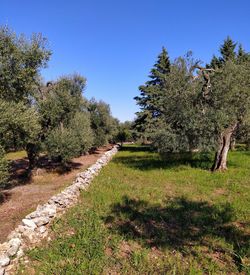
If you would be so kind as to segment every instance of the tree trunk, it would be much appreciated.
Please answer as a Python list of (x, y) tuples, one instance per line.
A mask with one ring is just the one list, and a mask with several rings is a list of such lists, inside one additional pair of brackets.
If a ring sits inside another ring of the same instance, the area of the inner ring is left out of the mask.
[(29, 161), (29, 170), (31, 170), (35, 167), (37, 160), (37, 148), (35, 144), (29, 143), (26, 146), (26, 150)]
[(14, 151), (17, 151), (18, 150), (17, 145), (17, 141), (15, 133), (13, 133), (13, 145)]
[(143, 145), (144, 145), (148, 144), (148, 140), (147, 137), (143, 136), (142, 139), (143, 139), (142, 144)]
[(220, 139), (219, 147), (216, 153), (213, 166), (212, 167), (212, 171), (223, 171), (227, 169), (227, 157), (229, 149), (230, 149), (231, 137), (238, 124), (239, 123), (235, 123), (235, 124), (228, 128), (221, 134)]

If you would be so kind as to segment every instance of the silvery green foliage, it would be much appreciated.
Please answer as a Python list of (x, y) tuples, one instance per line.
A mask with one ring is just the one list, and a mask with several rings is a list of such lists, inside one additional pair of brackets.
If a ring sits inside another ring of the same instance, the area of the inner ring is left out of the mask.
[(38, 100), (37, 104), (38, 106), (38, 110), (41, 116), (41, 123), (44, 130), (45, 131), (52, 129), (59, 126), (61, 124), (68, 125), (77, 112), (82, 111), (86, 109), (85, 105), (85, 101), (82, 95), (85, 88), (86, 83), (86, 79), (79, 75), (75, 74), (73, 75), (65, 76), (60, 78), (48, 87), (42, 87), (42, 96)]
[(23, 35), (18, 36), (7, 27), (0, 27), (0, 98), (5, 100), (18, 102), (21, 101), (30, 102), (31, 97), (39, 84), (39, 69), (46, 67), (48, 61), (51, 53), (46, 47), (46, 39), (40, 34), (33, 34), (29, 40)]
[(35, 99), (35, 95), (38, 91), (40, 79), (40, 69), (46, 67), (48, 61), (51, 53), (46, 47), (46, 39), (40, 34), (35, 34), (28, 38), (23, 35), (18, 36), (7, 27), (0, 27), (0, 113), (0, 124), (1, 144), (7, 149), (15, 149), (24, 148), (30, 143), (36, 142), (39, 138), (38, 137), (40, 126), (38, 122), (38, 116), (34, 107)]
[(41, 129), (39, 121), (39, 117), (34, 107), (27, 107), (27, 105), (21, 101), (17, 103), (7, 101), (0, 99), (0, 132), (2, 136), (1, 139), (1, 144), (7, 147), (13, 145), (13, 140), (18, 141), (19, 146), (25, 146), (25, 144), (38, 141), (37, 140), (38, 135)]
[(45, 141), (47, 151), (49, 156), (52, 158), (56, 159), (61, 162), (65, 163), (74, 157), (79, 155), (79, 153), (81, 149), (78, 138), (77, 138), (72, 129), (68, 128), (62, 128), (58, 127), (50, 131)]
[(71, 76), (66, 76), (61, 78), (49, 87), (43, 90), (43, 96), (38, 102), (38, 110), (41, 116), (41, 122), (44, 132), (43, 130), (45, 149), (48, 153), (50, 157), (55, 158), (63, 162), (67, 162), (72, 158), (88, 151), (91, 147), (93, 143), (93, 134), (90, 123), (90, 114), (88, 113), (84, 98), (83, 98), (82, 93), (85, 87), (86, 79), (78, 75), (73, 75)]
[(88, 112), (84, 111), (85, 112), (77, 112), (72, 120), (70, 121), (69, 126), (76, 138), (77, 139), (80, 146), (80, 150), (79, 153), (86, 153), (92, 147), (94, 138), (93, 131), (91, 128), (90, 115)]

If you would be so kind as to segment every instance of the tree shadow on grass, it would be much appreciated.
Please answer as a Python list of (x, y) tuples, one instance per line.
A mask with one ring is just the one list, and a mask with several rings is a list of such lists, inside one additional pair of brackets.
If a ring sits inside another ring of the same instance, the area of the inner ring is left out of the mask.
[(126, 145), (122, 147), (120, 147), (120, 151), (133, 152), (145, 152), (154, 151), (151, 145), (139, 145), (141, 146), (135, 145)]
[[(142, 170), (162, 169), (169, 168), (174, 168), (178, 169), (178, 167), (188, 166), (196, 168), (206, 169), (207, 170), (211, 168), (214, 155), (210, 153), (193, 153), (169, 153), (164, 156), (160, 157), (160, 155), (156, 154), (135, 155), (125, 156), (118, 156), (112, 161), (123, 164), (131, 168)], [(121, 151), (127, 151), (132, 153), (137, 152), (142, 152), (151, 151), (149, 146), (136, 147), (132, 146), (127, 146), (123, 148), (122, 147)]]
[[(109, 216), (104, 219), (110, 229), (120, 234), (128, 239), (135, 240), (139, 240), (147, 247), (155, 247), (162, 248), (167, 247), (181, 252), (185, 255), (188, 249), (195, 253), (192, 248), (199, 245), (208, 246), (214, 249), (219, 249), (223, 255), (228, 253), (228, 251), (223, 251), (223, 247), (218, 247), (214, 248), (211, 240), (217, 240), (221, 237), (228, 244), (232, 245), (233, 249), (231, 255), (240, 271), (242, 267), (242, 258), (248, 255), (250, 247), (249, 240), (250, 236), (245, 233), (235, 225), (233, 223), (235, 216), (233, 209), (229, 204), (217, 205), (211, 205), (207, 202), (201, 201), (193, 201), (183, 198), (176, 198), (166, 202), (165, 206), (153, 205), (143, 200), (137, 200), (124, 196), (122, 202), (113, 205)], [(209, 246), (209, 239), (211, 243)]]

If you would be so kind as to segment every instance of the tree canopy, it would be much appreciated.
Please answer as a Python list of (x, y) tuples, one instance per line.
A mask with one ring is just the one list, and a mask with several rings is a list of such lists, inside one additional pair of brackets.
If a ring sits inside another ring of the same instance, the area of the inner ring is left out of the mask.
[[(237, 44), (228, 36), (220, 48), (220, 57), (213, 56), (210, 64), (205, 67), (201, 66), (199, 61), (195, 60), (190, 53), (183, 57), (179, 57), (171, 62), (162, 62), (162, 56), (167, 56), (165, 48), (159, 56), (156, 64), (152, 70), (153, 73), (149, 77), (154, 79), (146, 82), (146, 84), (139, 87), (141, 95), (135, 98), (136, 102), (140, 106), (141, 110), (137, 115), (135, 126), (138, 130), (144, 131), (150, 128), (150, 137), (161, 153), (198, 150), (204, 151), (217, 149), (214, 166), (215, 170), (221, 170), (226, 169), (226, 158), (230, 143), (231, 137), (238, 127), (249, 117), (250, 103), (250, 89), (249, 54), (244, 51), (241, 45), (237, 48)], [(165, 70), (162, 70), (162, 64), (165, 64)]]

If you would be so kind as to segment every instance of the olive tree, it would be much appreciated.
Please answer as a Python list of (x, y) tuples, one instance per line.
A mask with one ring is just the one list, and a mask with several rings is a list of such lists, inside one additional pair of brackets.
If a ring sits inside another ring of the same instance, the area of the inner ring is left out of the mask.
[(86, 82), (85, 78), (78, 75), (72, 75), (70, 76), (65, 76), (47, 86), (42, 88), (40, 97), (38, 100), (38, 110), (40, 114), (43, 132), (43, 136), (42, 138), (44, 146), (50, 157), (55, 158), (65, 163), (71, 159), (71, 158), (87, 152), (91, 147), (93, 143), (93, 135), (90, 123), (90, 114), (88, 113), (86, 100), (84, 99), (82, 94), (84, 90)]
[(94, 134), (94, 140), (93, 145), (94, 147), (98, 147), (106, 144), (112, 137), (115, 123), (113, 117), (112, 117), (109, 105), (102, 101), (96, 101), (95, 99), (91, 99), (88, 103), (88, 110), (90, 114), (91, 126), (92, 129)]
[(250, 105), (250, 71), (248, 62), (242, 64), (238, 64), (230, 60), (229, 60), (211, 77), (211, 102), (209, 103), (210, 107), (217, 115), (217, 119), (214, 123), (215, 133), (217, 133), (218, 147), (216, 154), (215, 160), (212, 170), (223, 170), (227, 169), (227, 156), (230, 146), (232, 136), (240, 125), (246, 120), (249, 115)]
[(46, 46), (46, 39), (40, 34), (34, 34), (29, 40), (23, 35), (18, 36), (7, 27), (0, 27), (0, 97), (1, 101), (0, 106), (0, 113), (1, 111), (0, 122), (1, 128), (0, 132), (2, 144), (6, 149), (15, 148), (17, 144), (27, 150), (31, 169), (34, 164), (36, 150), (39, 131), (39, 125), (34, 105), (34, 97), (38, 90), (40, 83), (40, 69), (46, 67), (48, 61), (51, 53)]
[(36, 150), (40, 132), (41, 130), (38, 114), (34, 107), (27, 107), (26, 103), (20, 102), (16, 103), (7, 101), (0, 99), (0, 130), (1, 142), (2, 146), (8, 145), (8, 140), (11, 139), (14, 141), (17, 140), (19, 141), (19, 145), (26, 149), (29, 160), (29, 168), (31, 169), (35, 165), (36, 159)]

